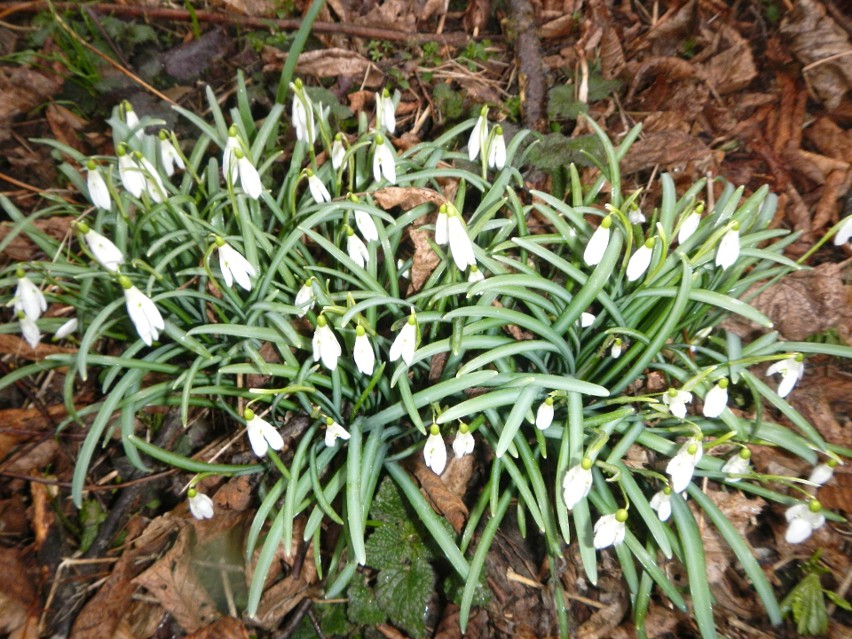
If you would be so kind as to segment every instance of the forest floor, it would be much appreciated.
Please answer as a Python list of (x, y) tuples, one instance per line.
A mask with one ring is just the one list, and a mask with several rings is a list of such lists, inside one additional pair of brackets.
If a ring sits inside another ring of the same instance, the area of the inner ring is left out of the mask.
[[(681, 191), (700, 178), (722, 177), (750, 192), (766, 183), (780, 199), (773, 226), (801, 232), (788, 255), (799, 258), (852, 209), (852, 20), (847, 4), (820, 0), (672, 1), (552, 0), (454, 3), (441, 0), (327, 0), (296, 70), (306, 83), (323, 85), (354, 113), (373, 110), (375, 90), (399, 89), (397, 149), (407, 148), (488, 105), (510, 135), (522, 126), (542, 133), (541, 149), (524, 169), (529, 187), (557, 189), (565, 181), (567, 163), (577, 162), (585, 179), (596, 173), (577, 150), (590, 129), (580, 115), (586, 113), (616, 141), (638, 122), (643, 132), (624, 160), (624, 192), (644, 188), (640, 203), (657, 201), (660, 173), (670, 173)], [(55, 433), (55, 425), (66, 415), (64, 405), (44, 403), (40, 388), (20, 385), (0, 402), (0, 633), (15, 637), (194, 637), (303, 636), (312, 621), (327, 635), (310, 600), (322, 590), (307, 567), (292, 567), (258, 627), (246, 626), (233, 604), (217, 621), (200, 613), (195, 548), (239, 549), (239, 534), (256, 508), (245, 479), (235, 479), (218, 488), (217, 503), (230, 505), (228, 514), (205, 523), (191, 519), (179, 494), (183, 479), (173, 471), (134, 476), (113, 442), (90, 470), (91, 512), (77, 512), (66, 498), (82, 428)], [(54, 2), (55, 14), (43, 2), (0, 2), (0, 192), (24, 212), (36, 211), (48, 197), (78, 198), (59, 173), (51, 149), (35, 140), (52, 137), (87, 155), (114, 153), (105, 122), (114, 106), (126, 98), (140, 114), (162, 118), (182, 134), (171, 104), (204, 113), (208, 85), (223, 105), (232, 105), (237, 71), (244, 72), (257, 115), (269, 110), (294, 31), (308, 7), (303, 1), (215, 0), (191, 5), (157, 0), (125, 0), (122, 4)], [(817, 493), (822, 505), (848, 518), (845, 523), (830, 523), (799, 546), (784, 542), (782, 510), (732, 494), (722, 507), (748, 539), (781, 598), (802, 578), (801, 565), (821, 548), (824, 587), (847, 599), (852, 581), (852, 475), (846, 466)], [(543, 637), (557, 634), (542, 554), (507, 523), (489, 557), (489, 584), (495, 598), (472, 616), (466, 637)], [(848, 248), (827, 243), (808, 260), (811, 268), (772, 287), (754, 301), (785, 339), (803, 340), (819, 333), (849, 345), (852, 326)], [(728, 638), (798, 637), (793, 621), (772, 628), (728, 552), (708, 527), (705, 542), (719, 631)], [(829, 442), (852, 448), (852, 369), (828, 357), (813, 357), (791, 402)], [(614, 563), (594, 588), (582, 582), (570, 560), (562, 581), (576, 597), (571, 606), (578, 637), (635, 637), (628, 596)], [(690, 637), (697, 631), (688, 616), (654, 602), (646, 619), (649, 637)], [(64, 347), (44, 344), (35, 350), (21, 349), (17, 335), (0, 335), (0, 375)], [(458, 637), (458, 608), (448, 603), (435, 606), (426, 617), (431, 637)], [(802, 462), (759, 448), (752, 461), (769, 474), (807, 476)], [(829, 637), (852, 637), (852, 616), (829, 601)], [(32, 259), (35, 247), (16, 237), (2, 245), (3, 264)], [(47, 217), (37, 222), (58, 238), (68, 232), (68, 219)], [(373, 628), (370, 636), (405, 637), (387, 623)], [(97, 387), (81, 383), (75, 403), (90, 400)]]

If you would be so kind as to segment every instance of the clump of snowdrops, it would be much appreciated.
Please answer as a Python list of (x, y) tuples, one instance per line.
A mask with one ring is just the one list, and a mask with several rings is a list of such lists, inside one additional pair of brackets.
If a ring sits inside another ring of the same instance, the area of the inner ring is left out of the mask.
[[(373, 116), (361, 113), (354, 133), (344, 133), (325, 105), (296, 80), (288, 100), (255, 122), (241, 82), (236, 108), (224, 114), (210, 93), (211, 121), (177, 108), (198, 130), (194, 139), (179, 139), (154, 119), (139, 120), (129, 104), (119, 105), (110, 119), (117, 156), (87, 158), (55, 141), (63, 172), (87, 201), (75, 205), (58, 199), (29, 218), (2, 200), (16, 227), (39, 247), (44, 259), (7, 268), (2, 281), (12, 312), (4, 332), (20, 332), (31, 348), (48, 335), (77, 347), (73, 354), (50, 355), (9, 374), (0, 385), (64, 367), (69, 420), (85, 427), (70, 494), (79, 507), (94, 454), (117, 429), (129, 461), (145, 470), (151, 459), (190, 472), (187, 494), (194, 517), (216, 517), (213, 501), (198, 488), (200, 477), (260, 473), (261, 501), (247, 537), (246, 558), (257, 557), (246, 613), (254, 615), (277, 547), (290, 548), (299, 516), (331, 598), (340, 595), (366, 557), (367, 515), (379, 480), (389, 475), (465, 584), (460, 622), (465, 626), (490, 542), (511, 505), (525, 534), (540, 535), (553, 558), (576, 545), (588, 580), (597, 581), (599, 552), (616, 553), (640, 627), (655, 588), (683, 610), (690, 606), (704, 636), (714, 636), (711, 596), (696, 511), (728, 542), (774, 624), (782, 619), (773, 589), (739, 532), (701, 488), (704, 481), (765, 498), (786, 508), (788, 542), (802, 542), (830, 516), (811, 495), (847, 451), (832, 448), (785, 399), (807, 370), (808, 354), (850, 355), (847, 348), (781, 341), (767, 318), (740, 298), (800, 267), (781, 254), (796, 236), (770, 227), (777, 199), (763, 187), (748, 198), (727, 183), (711, 210), (704, 204), (705, 180), (677, 196), (671, 177), (661, 176), (662, 200), (639, 209), (640, 192), (623, 194), (618, 163), (640, 131), (634, 128), (616, 148), (591, 120), (604, 150), (597, 181), (583, 185), (573, 165), (568, 201), (525, 188), (520, 167), (534, 137), (522, 130), (508, 142), (484, 107), (478, 116), (401, 152), (394, 147), (397, 96), (377, 92)], [(220, 411), (255, 464), (235, 465), (193, 459), (156, 447), (140, 416), (155, 406), (178, 410), (185, 425), (200, 410)], [(437, 476), (446, 471), (448, 456), (475, 455), (490, 468), (460, 536), (430, 507), (406, 469), (406, 458), (420, 455)], [(750, 446), (758, 442), (800, 457), (816, 467), (810, 479), (762, 476), (750, 465)], [(718, 326), (733, 313), (768, 329), (750, 344)], [(35, 219), (56, 215), (73, 217), (71, 234), (59, 242), (38, 230)], [(95, 376), (103, 395), (89, 407), (73, 408), (75, 382)], [(312, 424), (287, 451), (280, 430), (299, 413)], [(685, 565), (689, 588), (675, 586), (661, 566), (669, 560)], [(322, 548), (321, 529), (333, 522), (343, 527), (336, 547)], [(568, 632), (565, 600), (553, 578), (562, 633)], [(245, 386), (250, 374), (271, 380), (262, 389)], [(786, 423), (775, 423), (758, 407), (770, 404)], [(295, 130), (295, 146), (283, 155), (287, 129)], [(472, 533), (488, 519), (477, 545)], [(731, 410), (735, 396), (747, 410)], [(626, 464), (627, 450), (643, 449)]]

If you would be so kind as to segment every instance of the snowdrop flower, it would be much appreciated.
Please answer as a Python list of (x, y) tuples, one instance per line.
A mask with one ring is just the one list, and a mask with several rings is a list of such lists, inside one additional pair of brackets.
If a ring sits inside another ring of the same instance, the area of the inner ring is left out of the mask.
[(78, 320), (75, 318), (71, 318), (61, 325), (59, 329), (54, 333), (53, 340), (56, 341), (66, 338), (75, 332), (78, 326)]
[(584, 251), (584, 260), (587, 265), (594, 266), (600, 263), (607, 248), (611, 234), (612, 216), (607, 216), (596, 229), (590, 239)]
[(593, 461), (587, 457), (583, 457), (580, 463), (568, 470), (563, 480), (563, 499), (568, 510), (572, 510), (579, 502), (587, 496), (593, 483), (593, 477), (591, 469), (593, 465)]
[(139, 127), (139, 119), (134, 110), (131, 103), (125, 99), (121, 105), (124, 116), (124, 120), (127, 126), (133, 133), (136, 138), (141, 140), (145, 134), (144, 127)]
[(316, 299), (314, 295), (312, 286), (313, 282), (313, 277), (307, 279), (297, 293), (295, 298), (294, 305), (301, 310), (297, 315), (302, 318), (306, 313), (314, 307)]
[(17, 316), (20, 323), (21, 333), (26, 342), (30, 345), (32, 349), (36, 349), (40, 342), (41, 338), (41, 334), (35, 320), (28, 317), (24, 311), (18, 311)]
[(166, 130), (160, 130), (159, 135), (160, 157), (163, 168), (167, 176), (172, 177), (177, 169), (185, 170), (185, 164), (180, 154), (172, 143)]
[(594, 538), (593, 542), (596, 549), (603, 549), (612, 546), (617, 546), (623, 542), (626, 534), (626, 521), (628, 517), (628, 512), (624, 509), (620, 509), (614, 514), (605, 515), (598, 520), (594, 527)]
[[(692, 394), (686, 391), (669, 388), (667, 392), (663, 394), (662, 399), (663, 403), (668, 406), (672, 414), (682, 419), (686, 417), (686, 405), (692, 401)], [(677, 492), (682, 492), (678, 490)]]
[(466, 423), (460, 421), (459, 427), (452, 445), (454, 453), (456, 458), (460, 458), (473, 452), (475, 445), (475, 440)]
[(768, 376), (779, 373), (783, 376), (777, 391), (778, 395), (783, 398), (787, 396), (795, 386), (797, 382), (803, 375), (804, 370), (803, 355), (796, 354), (788, 358), (774, 363), (767, 370), (766, 374)]
[(696, 437), (692, 437), (683, 444), (677, 454), (667, 463), (666, 472), (671, 477), (671, 486), (673, 491), (679, 493), (684, 491), (691, 481), (695, 468), (697, 464), (703, 456), (703, 449), (700, 438)]
[(346, 150), (343, 143), (343, 133), (336, 133), (332, 146), (331, 153), (331, 158), (332, 166), (336, 172), (343, 164), (345, 156)]
[(406, 279), (410, 279), (410, 267), (403, 269), (406, 262), (402, 259), (397, 259), (396, 264), (399, 276)]
[(678, 233), (678, 243), (682, 245), (693, 235), (698, 228), (701, 220), (701, 214), (703, 210), (703, 204), (700, 204), (683, 218)]
[(296, 130), (296, 135), (298, 140), (310, 145), (315, 142), (317, 133), (314, 119), (312, 102), (304, 90), (303, 84), (300, 79), (296, 79), (290, 86), (294, 93), (292, 107), (292, 123)]
[[(731, 475), (742, 475), (750, 473), (750, 461), (751, 453), (748, 448), (741, 448), (736, 455), (731, 456), (725, 463), (722, 468), (722, 472)], [(726, 479), (729, 483), (733, 483), (741, 481), (742, 477), (730, 477)]]
[(665, 522), (671, 517), (672, 510), (671, 499), (672, 491), (670, 487), (666, 486), (664, 489), (659, 491), (653, 495), (649, 503), (650, 507), (656, 512), (660, 521)]
[(473, 244), (469, 237), (463, 220), (460, 214), (454, 206), (447, 204), (447, 211), (448, 219), (447, 226), (448, 238), (451, 254), (454, 262), (459, 271), (464, 271), (470, 266), (476, 264), (476, 260), (473, 249)]
[(126, 276), (120, 276), (119, 283), (124, 290), (127, 311), (142, 341), (149, 346), (158, 338), (160, 333), (165, 327), (163, 318), (154, 302), (137, 288), (131, 282)]
[(17, 316), (19, 311), (22, 311), (27, 318), (35, 322), (47, 308), (47, 302), (42, 292), (26, 275), (22, 269), (17, 269), (16, 273), (17, 283), (16, 291), (13, 300), (13, 307)]
[(240, 184), (244, 192), (251, 198), (256, 200), (259, 199), (263, 189), (258, 171), (241, 149), (234, 149), (234, 155), (236, 158), (236, 171), (239, 177)]
[(739, 228), (739, 222), (734, 222), (722, 238), (717, 249), (715, 264), (725, 270), (731, 266), (737, 261), (740, 251)]
[(788, 523), (788, 527), (785, 534), (785, 539), (788, 543), (795, 544), (801, 543), (811, 536), (812, 532), (823, 526), (825, 522), (825, 518), (821, 512), (822, 508), (820, 503), (816, 500), (812, 499), (807, 503), (800, 503), (792, 506), (786, 510), (785, 517)]
[(487, 143), (488, 130), (487, 121), (487, 115), (488, 109), (486, 105), (481, 108), (480, 114), (472, 131), (468, 143), (468, 155), (471, 162), (475, 160)]
[(336, 439), (349, 440), (351, 436), (344, 428), (330, 417), (326, 417), (325, 445), (328, 447), (332, 447), (336, 445)]
[(370, 256), (368, 248), (361, 239), (357, 236), (352, 228), (347, 226), (346, 228), (347, 242), (347, 252), (350, 258), (361, 268), (365, 268)]
[(581, 328), (585, 328), (591, 326), (594, 322), (596, 318), (594, 314), (586, 312), (582, 312), (579, 320)]
[(111, 196), (105, 180), (97, 165), (93, 160), (89, 160), (87, 164), (87, 189), (89, 194), (89, 198), (96, 207), (107, 210), (111, 210)]
[(124, 144), (120, 144), (116, 150), (118, 160), (119, 176), (123, 186), (133, 197), (140, 198), (142, 194), (147, 188), (147, 182), (142, 170)]
[(373, 174), (375, 182), (380, 183), (383, 177), (391, 184), (395, 184), (396, 180), (396, 175), (395, 160), (392, 152), (390, 148), (386, 143), (384, 138), (381, 134), (377, 134), (374, 139), (375, 146), (373, 158)]
[(535, 422), (536, 427), (540, 430), (546, 430), (552, 423), (554, 416), (553, 397), (549, 396), (539, 405), (536, 413)]
[(497, 170), (503, 169), (506, 162), (506, 146), (502, 126), (498, 125), (494, 127), (492, 138), (489, 143), (488, 158), (488, 166)]
[(200, 520), (211, 519), (214, 515), (214, 508), (212, 499), (208, 496), (199, 492), (194, 488), (190, 488), (187, 492), (190, 512), (195, 519)]
[(256, 276), (257, 272), (250, 262), (241, 254), (229, 244), (225, 242), (222, 238), (217, 236), (215, 242), (217, 247), (220, 269), (227, 286), (232, 287), (234, 280), (242, 288), (247, 291), (251, 291), (252, 287), (251, 278)]
[(849, 241), (852, 236), (852, 216), (848, 216), (838, 230), (833, 240), (835, 245), (839, 246)]
[(476, 283), (485, 279), (484, 275), (477, 265), (475, 264), (470, 266), (470, 270), (468, 278), (468, 283)]
[(353, 357), (358, 369), (362, 374), (369, 375), (373, 375), (375, 364), (375, 354), (371, 345), (369, 339), (363, 326), (360, 325), (356, 327), (356, 337), (353, 352)]
[(225, 147), (223, 150), (222, 163), (223, 178), (227, 184), (234, 185), (236, 184), (238, 177), (235, 153), (240, 147), (240, 143), (237, 134), (237, 129), (236, 125), (232, 125), (229, 129), (228, 136)]
[(104, 236), (90, 228), (86, 223), (80, 222), (77, 227), (81, 234), (84, 242), (94, 258), (105, 268), (112, 272), (118, 272), (121, 265), (125, 263), (125, 259), (120, 249), (110, 240)]
[(719, 417), (726, 407), (728, 399), (728, 392), (727, 388), (730, 382), (725, 378), (721, 378), (711, 390), (707, 392), (704, 398), (703, 415), (708, 418), (714, 418)]
[(426, 466), (432, 469), (435, 474), (441, 475), (446, 467), (447, 457), (447, 453), (444, 441), (441, 435), (438, 425), (433, 423), (430, 428), (430, 432), (424, 447), (424, 458)]
[(318, 361), (321, 359), (324, 366), (332, 371), (336, 369), (339, 357), (342, 353), (341, 347), (337, 339), (331, 329), (325, 316), (320, 315), (317, 320), (317, 325), (312, 339), (313, 357), (314, 361)]
[(277, 451), (283, 448), (284, 442), (282, 437), (278, 430), (265, 420), (256, 415), (253, 410), (246, 408), (243, 415), (247, 422), (246, 428), (250, 444), (256, 456), (261, 457), (265, 456), (270, 448)]
[(306, 169), (306, 173), (308, 181), (308, 186), (311, 194), (314, 200), (317, 204), (320, 204), (331, 201), (331, 195), (322, 181), (315, 175), (311, 169)]
[(378, 241), (379, 237), (376, 225), (371, 215), (362, 210), (355, 210), (354, 214), (356, 225), (361, 233), (367, 241)]
[(619, 338), (615, 338), (613, 342), (611, 347), (610, 354), (613, 359), (618, 359), (622, 353), (624, 345), (623, 340)]
[(628, 213), (628, 220), (631, 224), (636, 225), (642, 224), (646, 222), (646, 218), (640, 209), (634, 205)]
[(389, 356), (391, 363), (401, 358), (409, 367), (413, 359), (416, 346), (417, 334), (417, 323), (414, 309), (412, 306), (410, 314), (391, 346)]
[(653, 254), (654, 238), (649, 238), (640, 248), (636, 250), (629, 260), (626, 273), (628, 281), (634, 281), (640, 278), (648, 269)]
[(435, 243), (442, 246), (447, 244), (449, 240), (448, 233), (448, 223), (449, 219), (448, 214), (448, 205), (445, 203), (440, 206), (436, 220), (435, 227)]
[(833, 477), (834, 469), (837, 465), (837, 461), (833, 459), (829, 459), (826, 463), (821, 463), (814, 467), (809, 477), (809, 481), (819, 486), (826, 484)]
[(395, 109), (394, 103), (387, 88), (385, 88), (381, 93), (377, 92), (375, 94), (376, 116), (377, 128), (384, 128), (388, 133), (393, 134), (396, 128)]

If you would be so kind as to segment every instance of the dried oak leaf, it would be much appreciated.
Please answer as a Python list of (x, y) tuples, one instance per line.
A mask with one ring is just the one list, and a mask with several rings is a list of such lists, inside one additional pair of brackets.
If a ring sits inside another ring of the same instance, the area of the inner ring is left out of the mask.
[(725, 95), (745, 88), (757, 75), (757, 70), (749, 43), (732, 28), (722, 24), (719, 28), (718, 35), (728, 46), (712, 57), (702, 65), (705, 78), (714, 88), (719, 95)]
[(130, 551), (124, 553), (114, 566), (110, 575), (97, 592), (86, 604), (77, 617), (73, 625), (70, 639), (100, 639), (104, 637), (113, 637), (127, 609), (131, 605), (132, 596), (138, 587), (131, 580), (138, 572), (137, 564), (139, 557), (139, 552)]
[(849, 63), (849, 57), (852, 52), (848, 34), (827, 13), (823, 3), (813, 0), (798, 0), (794, 5), (793, 11), (787, 14), (781, 23), (780, 32), (786, 39), (786, 43), (799, 62), (808, 67), (804, 72), (807, 81), (830, 111), (838, 108), (846, 98), (852, 86), (852, 67)]
[[(438, 512), (444, 516), (456, 532), (461, 532), (467, 519), (469, 512), (458, 493), (449, 489), (442, 476), (437, 475), (425, 465), (421, 455), (414, 457), (412, 465), (412, 471), (419, 482), (422, 490)], [(458, 491), (460, 482), (456, 474), (466, 475), (469, 480), (472, 467), (472, 457), (468, 455), (460, 459), (450, 459), (444, 474), (453, 476), (448, 477)]]
[(716, 153), (708, 147), (699, 139), (686, 133), (670, 132), (658, 132), (649, 135), (645, 138), (636, 142), (627, 153), (622, 168), (623, 173), (628, 174), (658, 165), (670, 167), (677, 172), (684, 172), (689, 165), (695, 172), (702, 174), (716, 166), (721, 158), (716, 158)]
[(301, 76), (312, 75), (318, 77), (336, 77), (340, 76), (357, 77), (359, 82), (363, 81), (364, 85), (370, 87), (378, 87), (384, 82), (384, 75), (380, 69), (368, 59), (349, 49), (333, 48), (304, 52), (299, 57), (296, 70)]

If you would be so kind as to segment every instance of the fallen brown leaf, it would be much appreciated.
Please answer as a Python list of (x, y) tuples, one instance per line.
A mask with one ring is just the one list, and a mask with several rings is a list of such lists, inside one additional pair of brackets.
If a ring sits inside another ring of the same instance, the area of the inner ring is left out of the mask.
[(21, 637), (37, 637), (38, 618), (37, 613), (38, 608), (36, 593), (30, 577), (30, 572), (18, 549), (0, 547), (0, 633)]
[(78, 136), (78, 132), (86, 126), (87, 122), (68, 109), (58, 104), (50, 104), (47, 108), (45, 114), (47, 122), (55, 138), (59, 141), (83, 153), (87, 151)]
[[(35, 259), (41, 252), (37, 245), (28, 238), (25, 233), (19, 233), (7, 242), (1, 254), (14, 261), (25, 261)], [(29, 225), (48, 235), (53, 239), (60, 241), (69, 236), (70, 230), (71, 216), (64, 217), (51, 217), (28, 221)], [(13, 230), (13, 225), (8, 222), (0, 223), (0, 243), (6, 241), (8, 234)]]
[[(419, 482), (422, 490), (435, 508), (450, 524), (456, 532), (461, 532), (469, 514), (468, 510), (458, 493), (451, 491), (444, 482), (442, 476), (437, 475), (425, 465), (422, 456), (418, 455), (414, 459), (412, 466), (412, 471)], [(465, 473), (464, 464), (471, 464), (472, 457), (464, 456), (461, 460), (451, 459), (444, 473), (448, 474)], [(454, 477), (452, 481), (457, 486), (459, 481)], [(470, 467), (468, 467), (468, 480)], [(469, 462), (463, 462), (466, 458)]]
[(193, 633), (187, 635), (186, 639), (249, 639), (250, 635), (244, 624), (240, 620), (233, 617), (222, 617), (211, 624)]
[(27, 112), (58, 93), (63, 84), (62, 78), (55, 75), (47, 75), (24, 66), (0, 66), (0, 93), (3, 97), (0, 103), (0, 141), (8, 139), (10, 135), (7, 123), (14, 118)]

